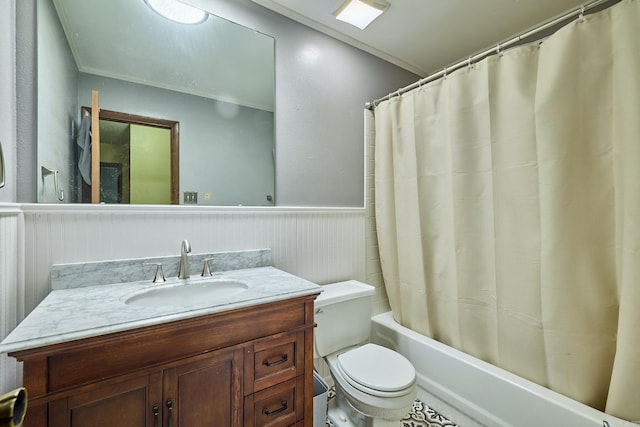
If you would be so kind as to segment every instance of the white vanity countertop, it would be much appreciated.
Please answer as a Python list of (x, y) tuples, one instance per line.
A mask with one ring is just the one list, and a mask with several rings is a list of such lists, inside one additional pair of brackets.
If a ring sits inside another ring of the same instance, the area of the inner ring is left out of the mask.
[(262, 267), (213, 273), (212, 278), (234, 280), (243, 282), (248, 286), (247, 290), (229, 297), (212, 306), (169, 307), (165, 306), (150, 307), (124, 304), (128, 298), (141, 292), (163, 286), (175, 286), (178, 282), (182, 286), (210, 279), (197, 276), (187, 280), (169, 279), (163, 284), (154, 284), (150, 280), (120, 284), (102, 285), (73, 289), (53, 290), (0, 344), (0, 353), (13, 352), (147, 326), (184, 319), (297, 297), (310, 295), (321, 292), (321, 287), (313, 283), (273, 267)]

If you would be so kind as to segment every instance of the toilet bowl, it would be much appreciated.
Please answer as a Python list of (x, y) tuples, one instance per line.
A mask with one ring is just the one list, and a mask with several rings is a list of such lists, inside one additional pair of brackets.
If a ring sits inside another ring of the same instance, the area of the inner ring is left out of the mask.
[(329, 408), (329, 418), (336, 427), (368, 427), (396, 423), (409, 413), (417, 393), (415, 369), (405, 357), (394, 351), (372, 343), (368, 343), (374, 287), (355, 281), (347, 281), (324, 286), (323, 291), (315, 302), (315, 316), (316, 326), (314, 345), (316, 356), (323, 357), (328, 366), (336, 388), (336, 402)]
[(329, 367), (336, 386), (337, 393), (341, 391), (351, 407), (366, 416), (391, 420), (399, 420), (409, 413), (417, 394), (416, 386), (415, 371), (411, 363), (398, 353), (375, 344), (367, 344), (344, 353), (331, 355), (325, 359)]

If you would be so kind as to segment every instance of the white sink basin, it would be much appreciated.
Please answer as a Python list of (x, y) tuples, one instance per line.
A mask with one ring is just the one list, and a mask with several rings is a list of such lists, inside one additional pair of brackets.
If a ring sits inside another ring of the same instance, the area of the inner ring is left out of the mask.
[(125, 301), (126, 304), (152, 307), (165, 306), (182, 306), (205, 305), (211, 305), (247, 290), (248, 286), (244, 283), (232, 280), (214, 279), (205, 281), (184, 283), (172, 286), (167, 285), (132, 296)]

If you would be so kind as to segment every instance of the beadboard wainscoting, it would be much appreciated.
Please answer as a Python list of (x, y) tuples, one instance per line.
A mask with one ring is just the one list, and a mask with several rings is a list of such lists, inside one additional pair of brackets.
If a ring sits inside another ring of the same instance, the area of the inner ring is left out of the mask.
[(351, 279), (365, 281), (366, 269), (365, 243), (366, 209), (334, 208), (319, 209), (303, 208), (209, 208), (203, 207), (170, 209), (159, 207), (114, 207), (102, 205), (47, 205), (32, 204), (22, 205), (25, 227), (25, 310), (29, 312), (50, 292), (50, 271), (53, 264), (175, 255), (180, 254), (180, 243), (184, 238), (190, 241), (193, 253), (271, 248), (273, 266), (319, 284)]
[[(4, 339), (23, 317), (24, 295), (21, 283), (20, 268), (22, 257), (22, 213), (18, 206), (0, 205), (0, 341)], [(0, 357), (0, 395), (18, 386), (21, 373), (15, 359), (10, 358), (4, 353)]]

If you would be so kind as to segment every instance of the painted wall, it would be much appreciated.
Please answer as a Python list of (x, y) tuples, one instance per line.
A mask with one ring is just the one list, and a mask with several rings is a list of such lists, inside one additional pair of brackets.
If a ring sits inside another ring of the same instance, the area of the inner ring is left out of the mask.
[(3, 152), (5, 167), (5, 187), (0, 189), (0, 202), (10, 202), (16, 200), (16, 158), (15, 154), (16, 148), (16, 99), (15, 50), (16, 42), (14, 37), (15, 31), (15, 0), (0, 1), (0, 142)]
[[(276, 48), (276, 199), (279, 206), (363, 206), (364, 154), (362, 112), (365, 103), (415, 81), (418, 77), (393, 65), (265, 9), (248, 0), (197, 0), (209, 11), (274, 37)], [(46, 0), (21, 0), (18, 10), (21, 24), (18, 28), (22, 42), (18, 47), (23, 57), (22, 64), (29, 65), (36, 50), (28, 43), (29, 33), (34, 33), (33, 3)], [(35, 138), (29, 139), (36, 126), (36, 117), (30, 114), (34, 103), (33, 82), (24, 81), (18, 89), (25, 114), (18, 119), (23, 143), (34, 145)], [(25, 161), (18, 172), (27, 188), (20, 188), (18, 202), (35, 202), (35, 190), (30, 190), (37, 172), (27, 159), (34, 154), (26, 145), (24, 152)]]
[[(210, 99), (88, 74), (80, 73), (78, 84), (79, 105), (90, 106), (91, 90), (99, 90), (101, 108), (180, 122), (180, 191), (198, 191), (198, 205), (272, 205), (266, 199), (266, 194), (274, 194), (274, 174), (273, 151), (274, 144), (273, 113)], [(204, 194), (211, 194), (211, 200), (204, 199)]]
[[(75, 159), (76, 148), (73, 129), (76, 125), (79, 114), (79, 107), (77, 101), (77, 68), (52, 2), (39, 1), (37, 11), (39, 30), (37, 36), (38, 68), (47, 72), (37, 73), (37, 87), (47, 89), (38, 91), (37, 120), (39, 124), (37, 131), (37, 140), (42, 142), (38, 151), (38, 167), (35, 173), (39, 173), (41, 165), (59, 171), (58, 177), (59, 187), (65, 191), (65, 204), (73, 200), (77, 192), (71, 190), (76, 187), (76, 176)], [(53, 174), (43, 179), (38, 174), (38, 200), (48, 203), (60, 203), (55, 192)]]
[(130, 132), (130, 185), (130, 191), (131, 203), (140, 204), (171, 204), (171, 163), (170, 130), (137, 125), (130, 125)]
[(15, 73), (16, 79), (15, 90), (16, 96), (14, 108), (16, 112), (16, 197), (13, 201), (35, 201), (37, 197), (37, 179), (39, 175), (36, 171), (37, 161), (37, 148), (35, 142), (37, 138), (37, 132), (36, 119), (37, 115), (36, 52), (36, 32), (27, 30), (36, 27), (36, 16), (35, 1), (12, 0), (15, 4), (15, 27), (1, 27), (0, 31), (11, 31), (11, 36), (15, 41)]
[(214, 13), (275, 37), (276, 41), (276, 200), (279, 205), (324, 206), (363, 206), (364, 180), (364, 129), (362, 115), (364, 104), (417, 80), (418, 76), (263, 8), (248, 0), (233, 1), (217, 0), (189, 0), (193, 4), (197, 4)]

